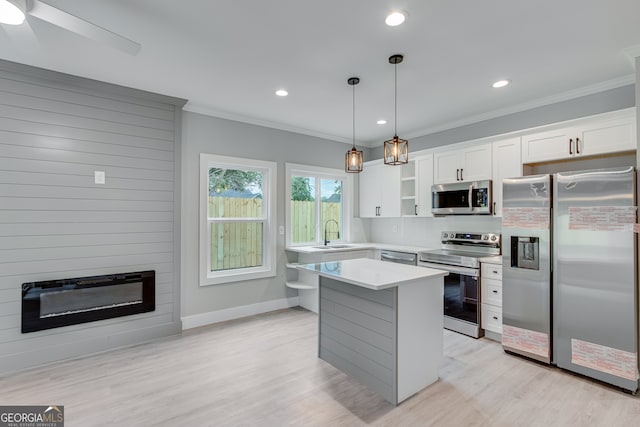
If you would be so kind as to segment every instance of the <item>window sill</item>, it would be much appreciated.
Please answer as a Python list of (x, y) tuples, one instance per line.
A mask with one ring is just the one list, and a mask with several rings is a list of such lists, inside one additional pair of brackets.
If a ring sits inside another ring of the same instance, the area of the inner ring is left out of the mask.
[(200, 282), (201, 287), (231, 283), (259, 279), (264, 278), (275, 277), (276, 273), (275, 269), (271, 269), (267, 270), (263, 270), (248, 272), (247, 271), (234, 273), (227, 273), (223, 275), (218, 275), (205, 277), (201, 277)]

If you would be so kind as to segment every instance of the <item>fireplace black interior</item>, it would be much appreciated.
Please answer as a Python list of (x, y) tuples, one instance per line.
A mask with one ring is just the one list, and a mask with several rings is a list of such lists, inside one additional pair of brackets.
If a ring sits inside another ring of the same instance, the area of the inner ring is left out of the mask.
[(24, 333), (123, 316), (147, 312), (155, 310), (155, 271), (143, 271), (108, 275), (26, 283), (22, 283), (22, 332)]

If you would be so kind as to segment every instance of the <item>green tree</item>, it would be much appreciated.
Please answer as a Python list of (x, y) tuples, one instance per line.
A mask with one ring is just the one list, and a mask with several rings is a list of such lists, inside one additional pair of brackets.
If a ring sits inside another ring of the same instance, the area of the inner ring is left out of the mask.
[(294, 176), (291, 180), (291, 199), (295, 201), (313, 201), (314, 199), (311, 189), (310, 178), (306, 177), (300, 177)]
[(256, 193), (257, 192), (262, 193), (262, 175), (260, 172), (229, 169), (213, 168), (209, 168), (209, 192), (221, 193), (227, 190), (241, 191), (246, 190)]

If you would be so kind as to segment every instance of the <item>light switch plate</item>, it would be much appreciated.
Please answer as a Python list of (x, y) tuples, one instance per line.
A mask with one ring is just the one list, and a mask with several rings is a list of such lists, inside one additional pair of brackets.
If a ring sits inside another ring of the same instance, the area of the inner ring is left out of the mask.
[(106, 182), (106, 175), (104, 171), (94, 171), (94, 180), (95, 184), (105, 184)]
[(284, 235), (285, 233), (285, 227), (283, 226), (279, 226), (279, 233), (280, 235)]

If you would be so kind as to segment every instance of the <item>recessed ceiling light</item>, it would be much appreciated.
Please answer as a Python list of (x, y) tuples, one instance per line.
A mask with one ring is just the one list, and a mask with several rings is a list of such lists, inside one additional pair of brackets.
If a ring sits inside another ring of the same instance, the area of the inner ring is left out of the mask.
[(383, 119), (379, 120), (376, 123), (379, 125), (383, 125), (387, 123), (387, 121)]
[(10, 2), (6, 0), (0, 0), (0, 23), (4, 24), (13, 25), (19, 25), (23, 23), (25, 18), (24, 14), (17, 6)]
[(510, 81), (508, 80), (499, 80), (495, 82), (494, 82), (492, 86), (494, 88), (501, 88), (506, 86), (510, 84)]
[(400, 25), (405, 21), (407, 16), (406, 12), (393, 12), (386, 17), (385, 22), (388, 26), (396, 26)]
[(282, 97), (286, 97), (288, 95), (288, 91), (284, 90), (285, 89), (280, 89), (275, 92), (276, 95)]

